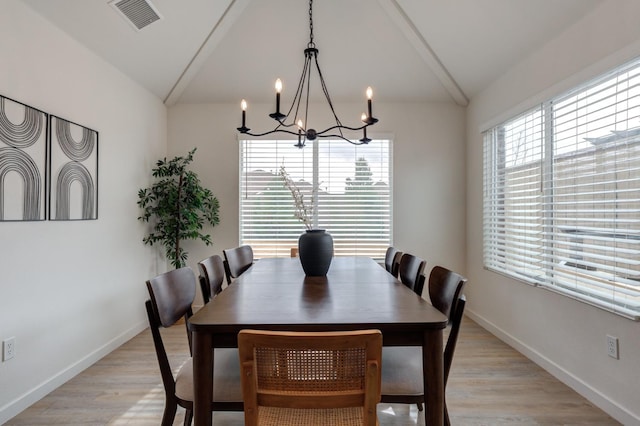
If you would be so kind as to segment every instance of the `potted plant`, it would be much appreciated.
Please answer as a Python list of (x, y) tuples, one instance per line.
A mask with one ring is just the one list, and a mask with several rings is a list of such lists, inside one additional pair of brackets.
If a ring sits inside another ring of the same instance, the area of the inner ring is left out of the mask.
[(280, 167), (279, 174), (283, 180), (284, 185), (291, 193), (294, 203), (294, 214), (305, 226), (306, 232), (300, 235), (298, 242), (298, 254), (303, 269), (306, 276), (325, 276), (330, 266), (333, 255), (333, 239), (331, 235), (323, 229), (317, 229), (313, 228), (314, 205), (313, 195), (309, 203), (305, 203), (305, 197), (286, 171), (284, 165)]
[(202, 229), (205, 222), (213, 227), (219, 223), (219, 202), (210, 190), (202, 187), (199, 179), (196, 173), (187, 169), (197, 148), (193, 148), (186, 157), (178, 156), (170, 160), (164, 158), (156, 163), (156, 167), (152, 171), (152, 176), (158, 179), (151, 187), (139, 190), (137, 203), (142, 210), (142, 215), (138, 219), (144, 222), (149, 222), (153, 224), (152, 232), (143, 239), (144, 244), (153, 245), (160, 242), (164, 247), (166, 257), (176, 269), (185, 266), (188, 254), (180, 244), (182, 240), (190, 239), (203, 241), (207, 246), (212, 244), (210, 235), (202, 233)]

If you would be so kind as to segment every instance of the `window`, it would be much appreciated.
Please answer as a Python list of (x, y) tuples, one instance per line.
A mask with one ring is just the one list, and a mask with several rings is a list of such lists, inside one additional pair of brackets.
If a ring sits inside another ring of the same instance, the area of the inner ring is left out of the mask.
[(240, 240), (242, 244), (251, 244), (257, 257), (289, 256), (291, 247), (297, 247), (298, 236), (305, 230), (304, 225), (295, 218), (293, 199), (279, 174), (280, 167), (284, 166), (287, 172), (300, 190), (307, 202), (313, 201), (315, 207), (314, 228), (326, 229), (334, 237), (334, 255), (363, 255), (382, 260), (386, 249), (390, 244), (392, 232), (391, 225), (392, 198), (391, 189), (391, 140), (373, 140), (369, 144), (356, 146), (341, 140), (324, 140), (309, 142), (304, 149), (296, 148), (293, 140), (241, 140), (240, 179)]
[(483, 222), (484, 244), (484, 267), (563, 294), (636, 320), (640, 319), (640, 61), (634, 61), (607, 75), (551, 100), (484, 132), (484, 215)]

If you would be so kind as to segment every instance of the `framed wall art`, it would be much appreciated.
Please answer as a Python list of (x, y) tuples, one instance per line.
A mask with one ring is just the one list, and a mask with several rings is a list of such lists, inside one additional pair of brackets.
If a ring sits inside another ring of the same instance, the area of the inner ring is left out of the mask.
[(46, 113), (17, 101), (0, 95), (0, 221), (37, 221), (45, 219), (46, 207), (46, 188), (47, 128), (48, 122)]
[(98, 132), (51, 114), (49, 122), (49, 154), (49, 168), (50, 172), (49, 185), (49, 220), (92, 220), (98, 218)]

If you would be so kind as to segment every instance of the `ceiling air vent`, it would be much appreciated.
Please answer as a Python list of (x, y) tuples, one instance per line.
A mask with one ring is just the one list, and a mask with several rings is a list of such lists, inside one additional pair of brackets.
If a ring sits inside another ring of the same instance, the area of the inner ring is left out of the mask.
[(113, 0), (108, 3), (113, 7), (138, 31), (162, 18), (158, 11), (149, 0)]

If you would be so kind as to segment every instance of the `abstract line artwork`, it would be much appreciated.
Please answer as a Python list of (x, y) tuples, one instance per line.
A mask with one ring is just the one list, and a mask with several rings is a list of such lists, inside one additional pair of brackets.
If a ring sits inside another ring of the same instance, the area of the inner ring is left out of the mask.
[(50, 163), (49, 220), (86, 220), (97, 219), (98, 195), (97, 179), (98, 175), (98, 132), (76, 124), (58, 117), (50, 115)]
[(46, 158), (47, 114), (43, 112), (8, 98), (0, 96), (0, 221), (36, 221), (45, 219)]

